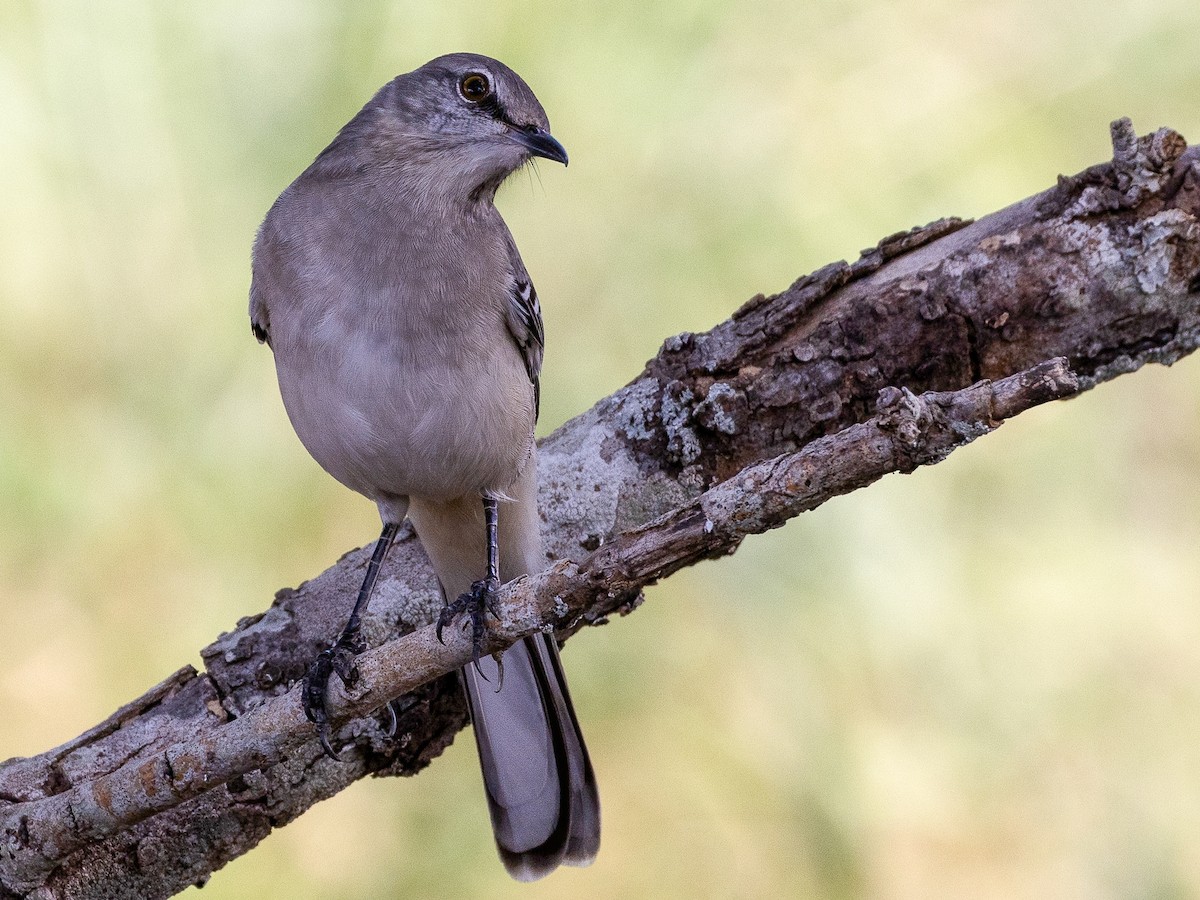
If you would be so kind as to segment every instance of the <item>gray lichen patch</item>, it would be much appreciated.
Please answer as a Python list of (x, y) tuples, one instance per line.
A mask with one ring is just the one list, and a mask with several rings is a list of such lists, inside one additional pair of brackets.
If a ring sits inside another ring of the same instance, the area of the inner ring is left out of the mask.
[(548, 553), (553, 557), (579, 559), (614, 530), (621, 493), (639, 482), (639, 471), (625, 443), (610, 426), (596, 418), (584, 429), (575, 428), (571, 441), (547, 441), (538, 456), (539, 508), (544, 518), (543, 533)]
[(667, 437), (667, 459), (684, 467), (697, 461), (702, 453), (701, 441), (691, 426), (692, 418), (692, 406), (696, 398), (692, 390), (680, 381), (672, 381), (666, 385), (662, 393), (660, 414), (663, 428)]
[(1131, 229), (1131, 235), (1141, 238), (1141, 252), (1136, 255), (1134, 262), (1136, 277), (1141, 290), (1146, 294), (1154, 294), (1167, 283), (1171, 275), (1171, 266), (1176, 254), (1178, 240), (1195, 241), (1200, 234), (1200, 227), (1193, 216), (1180, 208), (1164, 210), (1137, 223)]
[(613, 419), (617, 431), (622, 432), (629, 441), (650, 441), (657, 431), (657, 420), (654, 412), (659, 393), (657, 383), (652, 379), (644, 379), (633, 384), (619, 392), (615, 398)]
[(1119, 272), (1123, 270), (1123, 254), (1110, 223), (1102, 221), (1093, 221), (1072, 219), (1050, 229), (1048, 233), (1048, 246), (1061, 254), (1079, 253), (1087, 268), (1098, 271)]
[(744, 395), (726, 382), (716, 382), (710, 386), (704, 399), (697, 404), (694, 410), (694, 417), (698, 423), (709, 430), (727, 435), (736, 435), (742, 426), (740, 421), (746, 415), (746, 401)]

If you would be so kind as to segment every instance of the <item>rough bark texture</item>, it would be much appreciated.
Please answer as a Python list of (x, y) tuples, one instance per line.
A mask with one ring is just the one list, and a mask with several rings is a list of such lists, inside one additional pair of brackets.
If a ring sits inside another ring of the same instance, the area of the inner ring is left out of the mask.
[[(1151, 362), (1169, 363), (1196, 348), (1200, 334), (1200, 155), (1168, 129), (1139, 140), (1125, 119), (1113, 125), (1114, 159), (975, 223), (949, 219), (886, 239), (856, 262), (830, 264), (778, 295), (754, 297), (713, 331), (671, 337), (638, 378), (543, 441), (539, 469), (550, 569), (506, 587), (504, 615), (489, 637), (496, 650), (535, 630), (553, 628), (562, 636), (638, 605), (641, 588), (699, 559), (733, 552), (743, 538), (890, 473), (930, 464), (1032, 405), (1064, 397)], [(367, 774), (413, 774), (439, 754), (467, 721), (453, 671), (467, 660), (470, 648), (459, 633), (438, 644), (427, 626), (440, 600), (431, 570), (411, 533), (402, 533), (381, 576), (366, 629), (373, 650), (360, 660), (361, 682), (339, 705), (341, 762), (324, 758), (300, 709), (294, 682), (341, 625), (360, 582), (368, 551), (355, 550), (299, 589), (281, 591), (265, 613), (246, 619), (203, 651), (205, 673), (187, 667), (75, 740), (39, 756), (0, 763), (0, 897), (168, 897), (252, 848), (266, 833)], [(398, 696), (398, 734), (389, 740), (372, 710)]]

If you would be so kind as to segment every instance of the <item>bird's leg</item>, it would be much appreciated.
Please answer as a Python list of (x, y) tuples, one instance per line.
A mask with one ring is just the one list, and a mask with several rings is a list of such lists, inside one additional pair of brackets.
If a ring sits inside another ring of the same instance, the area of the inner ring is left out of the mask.
[(494, 616), (498, 615), (495, 605), (500, 586), (499, 573), (498, 506), (495, 498), (484, 495), (483, 500), (487, 546), (487, 568), (485, 578), (473, 583), (471, 589), (443, 607), (437, 623), (437, 637), (441, 641), (443, 628), (452, 623), (455, 618), (466, 611), (471, 615), (473, 656), (476, 667), (482, 654), (485, 631), (485, 616), (488, 611)]
[(327, 755), (337, 758), (329, 740), (329, 718), (326, 706), (326, 691), (330, 676), (336, 673), (346, 687), (351, 687), (358, 678), (353, 659), (366, 649), (361, 633), (361, 616), (367, 607), (382, 563), (398, 531), (398, 523), (387, 522), (376, 544), (356, 601), (345, 626), (337, 639), (318, 656), (307, 672), (303, 686), (303, 703), (306, 717), (317, 726), (318, 737)]

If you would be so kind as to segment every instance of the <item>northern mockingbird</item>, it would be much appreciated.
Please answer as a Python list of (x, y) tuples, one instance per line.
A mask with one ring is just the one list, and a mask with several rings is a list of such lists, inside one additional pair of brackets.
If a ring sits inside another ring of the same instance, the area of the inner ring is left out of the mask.
[(380, 566), (402, 520), (408, 515), (436, 571), (446, 601), (438, 630), (463, 614), (471, 620), (476, 664), (462, 670), (497, 847), (509, 874), (524, 881), (543, 877), (562, 863), (586, 866), (598, 852), (600, 817), (595, 781), (552, 636), (531, 636), (502, 655), (502, 666), (480, 654), (485, 614), (502, 583), (545, 566), (537, 509), (535, 427), (544, 331), (536, 294), (510, 233), (492, 201), (501, 182), (535, 156), (566, 164), (567, 152), (551, 134), (543, 107), (520, 76), (496, 60), (470, 53), (443, 56), (385, 85), (274, 203), (260, 230), (254, 247), (250, 310), (253, 332), (273, 349), (283, 404), (302, 443), (327, 473), (376, 503), (384, 525), (351, 615), (339, 638), (315, 660), (305, 679), (304, 706), (331, 756), (325, 694), (330, 675), (354, 682), (354, 657), (364, 649), (359, 626)]

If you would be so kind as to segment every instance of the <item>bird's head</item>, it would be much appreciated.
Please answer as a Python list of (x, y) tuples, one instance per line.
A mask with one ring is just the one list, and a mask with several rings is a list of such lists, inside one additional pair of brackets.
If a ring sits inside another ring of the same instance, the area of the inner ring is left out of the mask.
[(468, 195), (490, 199), (501, 182), (534, 156), (568, 164), (567, 150), (550, 134), (548, 120), (542, 105), (522, 78), (501, 62), (478, 54), (458, 53), (436, 58), (420, 68), (399, 76), (383, 88), (363, 112), (372, 112), (369, 137), (376, 159), (389, 160), (420, 177), (454, 186)]

